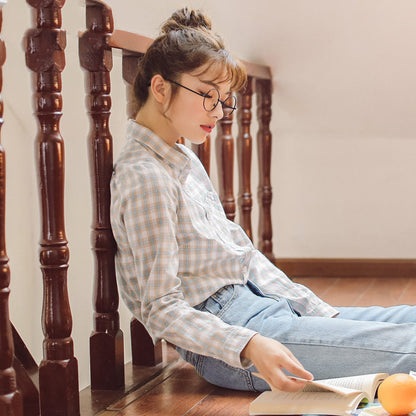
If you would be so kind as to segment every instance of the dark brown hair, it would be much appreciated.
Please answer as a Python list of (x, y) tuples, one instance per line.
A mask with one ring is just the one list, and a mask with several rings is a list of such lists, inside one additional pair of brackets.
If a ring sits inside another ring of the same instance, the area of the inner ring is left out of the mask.
[[(176, 11), (172, 15), (162, 26), (161, 33), (149, 47), (140, 62), (134, 85), (134, 95), (139, 108), (147, 101), (150, 82), (154, 75), (159, 74), (165, 79), (177, 80), (181, 74), (193, 72), (202, 66), (206, 69), (218, 67), (218, 76), (222, 75), (224, 68), (228, 78), (220, 81), (231, 81), (231, 90), (237, 91), (245, 85), (247, 78), (245, 67), (226, 50), (222, 38), (211, 29), (211, 20), (199, 10), (191, 10), (186, 7)], [(174, 95), (176, 89), (174, 84), (172, 90)]]

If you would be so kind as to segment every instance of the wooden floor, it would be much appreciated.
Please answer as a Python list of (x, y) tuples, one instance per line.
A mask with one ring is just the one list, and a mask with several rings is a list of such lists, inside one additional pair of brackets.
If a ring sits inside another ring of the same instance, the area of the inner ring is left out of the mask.
[[(201, 416), (248, 416), (248, 405), (258, 394), (223, 389), (215, 387), (206, 382), (198, 376), (192, 367), (182, 361), (178, 360), (152, 380), (138, 389), (131, 392), (122, 399), (110, 404), (106, 409), (98, 414), (102, 416)], [(416, 300), (416, 279), (397, 278), (393, 279), (358, 278), (299, 278), (294, 281), (307, 285), (325, 300), (335, 306), (358, 306), (379, 305), (386, 306), (398, 304), (414, 304)]]

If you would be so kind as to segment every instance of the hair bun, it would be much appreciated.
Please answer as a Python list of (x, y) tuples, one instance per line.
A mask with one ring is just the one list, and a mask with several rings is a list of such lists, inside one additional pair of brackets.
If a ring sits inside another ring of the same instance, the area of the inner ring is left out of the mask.
[(199, 10), (189, 9), (187, 6), (174, 12), (170, 18), (164, 23), (161, 29), (162, 33), (166, 34), (172, 31), (182, 30), (186, 28), (204, 28), (210, 30), (212, 25), (211, 24), (211, 20)]

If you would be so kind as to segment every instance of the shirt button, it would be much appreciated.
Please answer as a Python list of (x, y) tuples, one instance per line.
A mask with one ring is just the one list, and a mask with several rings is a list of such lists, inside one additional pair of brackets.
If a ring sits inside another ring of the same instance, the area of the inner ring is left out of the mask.
[(215, 197), (212, 192), (208, 192), (206, 196), (206, 200), (209, 201), (213, 202), (214, 200), (215, 202)]

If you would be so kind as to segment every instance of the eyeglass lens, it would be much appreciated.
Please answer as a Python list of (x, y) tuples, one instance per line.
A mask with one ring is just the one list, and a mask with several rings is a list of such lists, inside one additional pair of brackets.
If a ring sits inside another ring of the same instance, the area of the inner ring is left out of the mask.
[[(210, 89), (206, 94), (204, 98), (203, 105), (205, 110), (209, 112), (214, 110), (217, 105), (220, 101), (219, 93), (217, 89)], [(228, 96), (222, 103), (224, 118), (229, 117), (233, 112), (236, 106), (236, 98), (232, 95)]]

